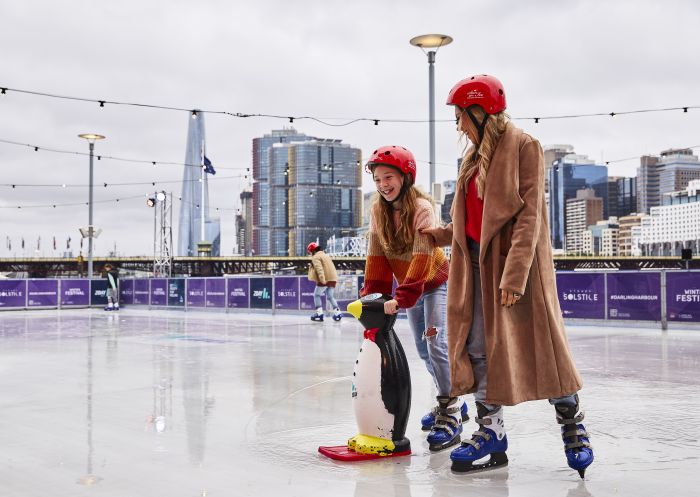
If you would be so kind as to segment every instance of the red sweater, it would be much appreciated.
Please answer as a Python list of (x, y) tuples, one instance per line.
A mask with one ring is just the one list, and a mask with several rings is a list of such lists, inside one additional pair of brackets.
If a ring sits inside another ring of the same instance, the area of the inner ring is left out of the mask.
[(480, 239), (483, 214), (483, 208), (484, 204), (483, 200), (478, 197), (476, 182), (477, 173), (470, 178), (467, 188), (465, 207), (466, 205), (465, 228), (465, 232), (468, 238), (470, 238), (480, 244)]
[[(412, 308), (423, 293), (438, 287), (448, 279), (449, 263), (442, 249), (434, 245), (432, 237), (418, 233), (420, 228), (434, 227), (435, 217), (431, 203), (424, 199), (418, 199), (413, 221), (414, 241), (412, 249), (402, 254), (387, 254), (382, 247), (376, 229), (377, 224), (388, 221), (376, 219), (376, 210), (372, 208), (369, 236), (368, 253), (365, 269), (365, 283), (359, 295), (363, 296), (373, 293), (391, 294), (394, 276), (398, 283), (394, 297), (401, 308)], [(395, 227), (398, 221), (394, 219)]]

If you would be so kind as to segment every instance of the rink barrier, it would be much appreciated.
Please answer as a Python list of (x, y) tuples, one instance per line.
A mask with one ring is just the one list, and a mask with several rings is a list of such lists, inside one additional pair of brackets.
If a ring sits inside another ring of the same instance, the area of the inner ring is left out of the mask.
[[(610, 271), (606, 272), (560, 271), (556, 274), (559, 300), (563, 316), (566, 320), (607, 321), (634, 321), (660, 323), (664, 329), (668, 322), (700, 323), (700, 271), (661, 270), (657, 271)], [(315, 284), (303, 276), (238, 276), (211, 278), (178, 278), (120, 279), (120, 300), (123, 305), (192, 309), (224, 309), (228, 312), (236, 309), (280, 311), (314, 310), (313, 293)], [(0, 279), (0, 309), (31, 309), (74, 308), (106, 305), (107, 280), (103, 279)], [(336, 298), (342, 306), (355, 299), (365, 279), (362, 275), (341, 275), (336, 290)]]

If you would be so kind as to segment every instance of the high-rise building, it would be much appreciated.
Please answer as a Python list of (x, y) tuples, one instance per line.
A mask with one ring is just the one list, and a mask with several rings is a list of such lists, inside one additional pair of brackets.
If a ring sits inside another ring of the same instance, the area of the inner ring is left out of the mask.
[(649, 215), (641, 219), (641, 247), (643, 255), (674, 256), (680, 256), (682, 248), (691, 248), (694, 254), (698, 254), (700, 250), (700, 180), (694, 180), (689, 182), (685, 190), (665, 195), (665, 205), (652, 207)]
[(253, 167), (253, 218), (252, 222), (253, 228), (253, 243), (251, 251), (254, 255), (271, 255), (271, 239), (270, 220), (271, 210), (273, 206), (270, 195), (271, 162), (270, 157), (273, 143), (285, 143), (306, 141), (314, 138), (298, 132), (292, 127), (279, 130), (274, 130), (269, 134), (253, 139), (253, 149), (252, 153)]
[(249, 256), (253, 255), (252, 237), (253, 229), (253, 192), (247, 189), (240, 193), (241, 206), (236, 216), (237, 253), (241, 255)]
[(336, 139), (321, 139), (299, 134), (294, 130), (282, 130), (254, 140), (254, 172), (253, 201), (259, 214), (254, 216), (253, 231), (253, 244), (257, 255), (295, 256), (305, 254), (308, 243), (318, 241), (322, 246), (331, 236), (342, 237), (353, 237), (362, 226), (361, 151)]
[[(220, 222), (218, 218), (209, 218), (208, 174), (202, 174), (202, 168), (205, 145), (205, 136), (204, 117), (203, 113), (198, 113), (189, 120), (185, 162), (181, 195), (177, 255), (182, 256), (198, 256), (198, 243), (204, 241), (211, 243), (211, 255), (216, 256), (220, 255)], [(204, 219), (204, 240), (202, 240), (202, 219)]]
[(549, 193), (549, 170), (552, 166), (553, 162), (562, 159), (568, 155), (574, 154), (574, 148), (572, 145), (564, 144), (545, 145), (543, 151), (544, 156), (545, 172), (545, 193)]
[(594, 225), (589, 226), (582, 234), (582, 253), (597, 256), (605, 256), (610, 257), (618, 255), (619, 247), (619, 223), (617, 217), (611, 217), (608, 219), (599, 221)]
[(633, 228), (641, 225), (641, 218), (642, 216), (636, 213), (632, 213), (632, 214), (620, 217), (619, 220), (619, 244), (618, 255), (623, 256), (631, 256), (636, 255), (633, 250), (633, 238), (632, 234)]
[(638, 195), (638, 213), (650, 213), (650, 208), (662, 205), (663, 195), (685, 189), (691, 180), (700, 179), (700, 160), (693, 153), (691, 149), (671, 149), (661, 152), (661, 157), (649, 156), (642, 156), (638, 170), (638, 181), (637, 185)]
[(606, 166), (596, 165), (584, 155), (568, 154), (563, 158), (554, 160), (549, 171), (549, 214), (550, 230), (553, 248), (558, 249), (568, 248), (564, 241), (567, 230), (566, 223), (566, 214), (565, 210), (569, 199), (574, 199), (578, 190), (589, 188), (595, 192), (595, 196), (602, 200), (603, 209), (602, 218), (607, 218), (608, 192), (608, 171)]
[(608, 217), (615, 217), (619, 218), (630, 214), (637, 211), (637, 177), (628, 177), (608, 176)]
[(441, 221), (446, 224), (451, 223), (451, 216), (450, 214), (455, 195), (456, 189), (456, 180), (447, 180), (443, 182), (444, 200), (441, 206)]
[(575, 198), (566, 200), (566, 243), (565, 247), (568, 254), (579, 254), (590, 253), (584, 245), (584, 239), (583, 235), (590, 225), (594, 225), (603, 218), (603, 199), (597, 196), (592, 188), (585, 188), (577, 191)]

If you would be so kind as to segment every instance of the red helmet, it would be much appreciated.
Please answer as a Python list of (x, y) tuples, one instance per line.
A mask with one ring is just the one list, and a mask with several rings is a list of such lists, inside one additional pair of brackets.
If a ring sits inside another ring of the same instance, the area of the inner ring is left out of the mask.
[(310, 253), (312, 253), (317, 249), (319, 248), (319, 244), (315, 242), (310, 242), (307, 247), (307, 251)]
[(487, 75), (475, 75), (459, 81), (451, 90), (447, 99), (447, 105), (455, 105), (461, 108), (465, 109), (472, 105), (478, 105), (488, 114), (496, 114), (506, 109), (506, 101), (504, 89), (502, 84), (497, 78)]
[(400, 170), (404, 174), (409, 175), (410, 179), (410, 185), (414, 184), (416, 179), (416, 162), (412, 153), (404, 147), (391, 145), (381, 147), (375, 150), (370, 157), (364, 169), (371, 174), (374, 167), (380, 165), (385, 165), (393, 167)]

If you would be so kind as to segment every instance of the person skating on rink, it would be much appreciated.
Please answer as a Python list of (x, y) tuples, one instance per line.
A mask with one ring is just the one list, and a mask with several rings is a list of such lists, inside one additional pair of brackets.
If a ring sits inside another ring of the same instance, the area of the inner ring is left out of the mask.
[(117, 269), (113, 267), (110, 263), (104, 265), (105, 277), (107, 280), (107, 305), (104, 310), (111, 311), (119, 311), (119, 277)]
[(312, 257), (308, 275), (309, 280), (313, 281), (317, 284), (314, 293), (314, 304), (316, 308), (316, 312), (311, 316), (311, 320), (323, 322), (324, 318), (324, 314), (321, 297), (324, 293), (327, 299), (333, 307), (333, 320), (340, 321), (342, 315), (334, 295), (334, 290), (338, 279), (336, 270), (332, 260), (320, 247), (317, 242), (312, 242), (307, 245), (307, 250)]
[(397, 313), (400, 308), (405, 308), (418, 353), (433, 379), (438, 391), (437, 407), (420, 421), (430, 432), (427, 438), (431, 450), (438, 451), (459, 443), (463, 420), (468, 419), (465, 403), (457, 397), (451, 397), (450, 368), (448, 361), (445, 306), (448, 271), (448, 261), (442, 249), (436, 246), (431, 238), (420, 233), (419, 229), (435, 226), (433, 204), (429, 197), (414, 186), (416, 175), (416, 163), (412, 153), (402, 146), (383, 146), (374, 151), (365, 167), (366, 171), (372, 174), (377, 192), (371, 207), (368, 252), (365, 269), (365, 278), (361, 296), (376, 293), (391, 295), (394, 277), (399, 282), (393, 298), (384, 304), (386, 313)]
[[(438, 245), (452, 245), (448, 287), (448, 313), (449, 347), (452, 370), (452, 395), (475, 393), (479, 430), (450, 454), (454, 471), (468, 471), (507, 464), (507, 443), (502, 406), (548, 398), (555, 408), (556, 420), (560, 425), (568, 465), (583, 477), (594, 456), (583, 424), (578, 395), (582, 382), (571, 356), (558, 300), (544, 193), (544, 160), (540, 143), (510, 123), (507, 117), (505, 92), (499, 80), (492, 76), (478, 75), (459, 81), (450, 92), (446, 103), (454, 107), (458, 129), (472, 144), (465, 152), (458, 178), (450, 225), (423, 231), (434, 236)], [(474, 462), (487, 456), (489, 460), (481, 465)]]

